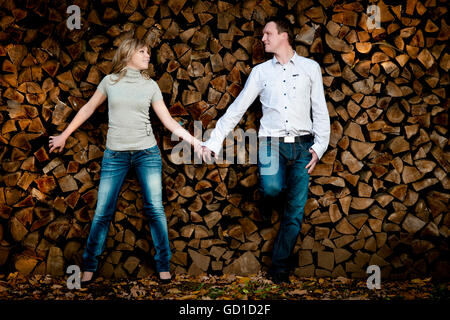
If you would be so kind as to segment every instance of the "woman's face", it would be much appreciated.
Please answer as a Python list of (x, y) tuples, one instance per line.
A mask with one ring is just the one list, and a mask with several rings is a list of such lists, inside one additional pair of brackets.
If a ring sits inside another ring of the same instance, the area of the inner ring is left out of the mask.
[(127, 66), (138, 70), (144, 70), (148, 69), (149, 62), (150, 58), (147, 47), (143, 47), (136, 50), (136, 51), (131, 57), (131, 58), (127, 64)]

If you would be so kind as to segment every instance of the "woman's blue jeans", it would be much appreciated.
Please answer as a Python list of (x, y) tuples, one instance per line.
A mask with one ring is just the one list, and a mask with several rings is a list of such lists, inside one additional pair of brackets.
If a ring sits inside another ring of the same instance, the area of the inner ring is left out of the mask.
[(104, 250), (107, 235), (109, 231), (110, 223), (115, 212), (117, 199), (125, 178), (130, 168), (135, 169), (143, 194), (143, 203), (144, 211), (149, 219), (150, 230), (156, 253), (154, 257), (158, 272), (169, 271), (169, 264), (171, 253), (169, 244), (167, 222), (162, 202), (161, 159), (159, 148), (155, 146), (144, 150), (134, 151), (113, 151), (106, 148), (102, 161), (100, 183), (96, 209), (83, 257), (83, 270), (96, 272), (98, 264), (98, 258)]
[(283, 193), (285, 201), (284, 204), (284, 212), (281, 218), (280, 227), (273, 247), (271, 272), (276, 273), (289, 272), (289, 260), (297, 239), (300, 230), (304, 212), (304, 208), (308, 194), (309, 174), (305, 168), (312, 158), (312, 154), (308, 151), (314, 142), (305, 142), (285, 143), (269, 137), (260, 139), (258, 153), (258, 164), (260, 176), (260, 188), (263, 198), (263, 203), (268, 204), (272, 202)]

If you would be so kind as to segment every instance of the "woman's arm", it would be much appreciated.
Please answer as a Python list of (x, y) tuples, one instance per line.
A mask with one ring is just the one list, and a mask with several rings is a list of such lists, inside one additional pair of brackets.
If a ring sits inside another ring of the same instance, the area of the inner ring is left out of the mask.
[(194, 137), (186, 130), (176, 121), (172, 117), (169, 112), (163, 100), (159, 100), (151, 104), (156, 114), (161, 121), (163, 125), (173, 133), (179, 137), (193, 145), (196, 152), (201, 149), (201, 141), (200, 141)]
[(59, 153), (63, 150), (66, 140), (70, 135), (90, 117), (96, 109), (99, 106), (106, 100), (106, 96), (102, 94), (99, 90), (96, 90), (92, 97), (89, 100), (77, 113), (66, 129), (60, 135), (56, 136), (50, 136), (49, 146), (50, 148), (50, 153), (59, 148)]

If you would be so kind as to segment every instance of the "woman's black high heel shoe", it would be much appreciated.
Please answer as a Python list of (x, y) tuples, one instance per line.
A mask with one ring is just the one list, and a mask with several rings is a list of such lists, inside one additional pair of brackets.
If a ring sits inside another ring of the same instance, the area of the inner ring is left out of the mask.
[(172, 281), (172, 277), (166, 279), (162, 279), (159, 274), (158, 272), (158, 279), (161, 284), (167, 284), (171, 282)]
[[(95, 271), (92, 276), (90, 280), (81, 281), (82, 288), (84, 286), (86, 286), (94, 282), (97, 276), (97, 271)], [(84, 277), (84, 273), (83, 271), (83, 275)]]

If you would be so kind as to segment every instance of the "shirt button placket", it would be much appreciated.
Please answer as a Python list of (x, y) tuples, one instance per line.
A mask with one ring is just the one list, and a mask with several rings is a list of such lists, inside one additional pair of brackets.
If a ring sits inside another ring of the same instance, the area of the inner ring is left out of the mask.
[[(288, 84), (286, 82), (286, 69), (287, 68), (283, 67), (283, 74), (284, 78), (283, 80), (284, 86), (284, 90), (287, 91), (288, 89)], [(287, 132), (288, 123), (287, 116), (287, 106), (284, 107), (285, 111), (285, 128)], [(283, 94), (284, 97), (287, 97), (287, 93), (285, 91)]]

